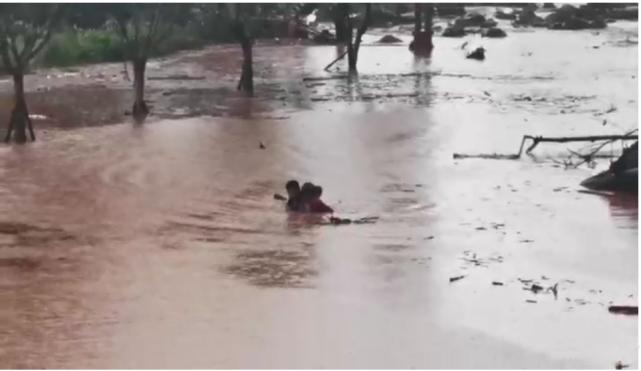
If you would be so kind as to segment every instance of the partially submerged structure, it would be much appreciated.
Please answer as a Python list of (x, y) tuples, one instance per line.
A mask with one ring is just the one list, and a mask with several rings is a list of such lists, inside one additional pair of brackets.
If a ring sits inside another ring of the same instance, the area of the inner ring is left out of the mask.
[(616, 161), (612, 163), (609, 169), (586, 179), (580, 184), (584, 187), (594, 190), (619, 191), (638, 192), (638, 141), (626, 149)]

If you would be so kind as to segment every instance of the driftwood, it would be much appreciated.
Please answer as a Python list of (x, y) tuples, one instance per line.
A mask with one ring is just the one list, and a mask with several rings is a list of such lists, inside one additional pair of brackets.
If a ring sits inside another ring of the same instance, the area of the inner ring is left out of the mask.
[(613, 305), (608, 308), (609, 312), (615, 314), (634, 315), (638, 315), (638, 306), (623, 306)]
[(454, 153), (453, 156), (454, 159), (478, 158), (487, 159), (500, 159), (515, 160), (520, 158), (520, 154), (499, 154), (495, 153), (491, 154), (481, 154), (473, 155)]
[(537, 136), (537, 137), (526, 135), (523, 138), (519, 154), (521, 153), (524, 143), (526, 139), (530, 139), (534, 142), (527, 148), (526, 153), (530, 153), (539, 143), (544, 142), (564, 143), (567, 142), (584, 142), (607, 141), (609, 142), (619, 140), (638, 140), (638, 135), (630, 135), (638, 130), (636, 129), (628, 134), (620, 135), (607, 135), (593, 136), (571, 137), (545, 137)]
[(180, 75), (159, 76), (150, 76), (146, 78), (149, 80), (203, 80), (206, 78), (203, 76), (196, 76), (182, 75), (178, 74)]
[(477, 158), (488, 159), (500, 159), (517, 160), (521, 157), (526, 142), (531, 139), (532, 143), (524, 152), (528, 155), (539, 143), (548, 142), (555, 143), (578, 142), (585, 142), (606, 141), (593, 151), (585, 156), (572, 151), (570, 152), (585, 160), (578, 165), (586, 162), (590, 162), (605, 145), (613, 142), (619, 140), (623, 141), (628, 140), (638, 140), (638, 135), (632, 135), (639, 130), (635, 129), (623, 135), (608, 135), (590, 136), (568, 137), (548, 137), (525, 135), (523, 137), (517, 154), (467, 154), (453, 153), (453, 159)]
[(344, 52), (334, 60), (330, 63), (324, 68), (325, 71), (329, 70), (329, 68), (339, 61), (343, 59), (348, 53), (346, 50), (345, 52)]
[(338, 76), (320, 77), (305, 77), (301, 80), (304, 82), (313, 81), (322, 81), (340, 79), (347, 79), (351, 76), (347, 75), (336, 75)]
[(131, 81), (130, 78), (127, 67), (127, 63), (126, 59), (123, 63), (124, 70), (123, 73), (124, 77), (126, 81)]

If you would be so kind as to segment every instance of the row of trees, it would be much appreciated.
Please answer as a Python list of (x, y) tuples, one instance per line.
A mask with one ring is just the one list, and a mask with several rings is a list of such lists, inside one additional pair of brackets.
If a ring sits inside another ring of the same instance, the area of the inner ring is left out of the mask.
[[(134, 100), (132, 112), (135, 119), (142, 120), (150, 111), (144, 99), (146, 63), (155, 48), (178, 26), (191, 22), (198, 22), (213, 14), (227, 22), (243, 51), (242, 73), (237, 88), (250, 96), (254, 93), (253, 78), (252, 46), (255, 38), (250, 26), (252, 18), (260, 16), (282, 15), (294, 19), (310, 13), (317, 8), (317, 4), (139, 4), (130, 3), (108, 4), (60, 4), (8, 3), (0, 5), (0, 58), (3, 69), (12, 76), (14, 85), (14, 104), (5, 138), (7, 142), (12, 139), (22, 144), (27, 141), (27, 129), (32, 140), (36, 140), (25, 97), (24, 76), (36, 56), (45, 48), (53, 33), (60, 27), (71, 27), (75, 29), (106, 29), (118, 34), (124, 46), (124, 59), (132, 64), (134, 75)], [(342, 40), (347, 46), (349, 71), (355, 72), (361, 39), (370, 22), (371, 5), (336, 4), (331, 7), (336, 13), (341, 32), (345, 33)], [(364, 7), (364, 13), (359, 24), (355, 24), (354, 6)]]

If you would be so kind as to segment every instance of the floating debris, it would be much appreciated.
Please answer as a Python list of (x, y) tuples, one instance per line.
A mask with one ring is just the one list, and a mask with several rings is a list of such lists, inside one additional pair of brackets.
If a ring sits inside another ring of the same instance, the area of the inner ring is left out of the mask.
[(334, 225), (349, 224), (351, 224), (352, 221), (351, 220), (346, 218), (330, 217), (330, 223)]
[(498, 153), (490, 154), (466, 154), (454, 153), (453, 156), (454, 159), (481, 158), (479, 159), (501, 159), (516, 160), (520, 158), (520, 155), (516, 154), (496, 154)]
[(531, 291), (536, 294), (544, 289), (543, 288), (543, 287), (539, 285), (535, 284), (532, 284), (527, 290)]
[(556, 301), (558, 294), (558, 283), (555, 283), (555, 284), (547, 289), (547, 290), (552, 292)]
[(625, 368), (629, 368), (631, 366), (628, 364), (624, 364), (620, 361), (617, 361), (615, 365), (615, 369), (620, 370)]
[(538, 303), (536, 302), (538, 301), (529, 299), (525, 301), (528, 303)]
[(463, 279), (465, 276), (466, 275), (462, 275), (460, 276), (450, 277), (449, 280), (450, 283)]
[(380, 43), (402, 43), (402, 40), (392, 35), (388, 34), (380, 38), (377, 42)]
[(609, 312), (615, 314), (634, 315), (638, 315), (638, 306), (619, 306), (613, 305), (608, 308)]
[(503, 286), (504, 284), (503, 282), (495, 281), (494, 282), (493, 280), (492, 285), (497, 286)]
[(589, 302), (583, 299), (575, 299), (575, 303), (581, 305), (585, 305), (589, 303)]
[(477, 48), (466, 56), (467, 59), (472, 59), (479, 60), (481, 61), (485, 59), (485, 50), (483, 47), (479, 47)]

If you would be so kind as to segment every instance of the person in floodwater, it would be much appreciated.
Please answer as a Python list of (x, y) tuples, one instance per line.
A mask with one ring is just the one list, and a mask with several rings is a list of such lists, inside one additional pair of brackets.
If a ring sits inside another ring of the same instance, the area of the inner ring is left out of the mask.
[(305, 212), (309, 212), (309, 205), (311, 201), (314, 188), (314, 184), (310, 182), (305, 182), (302, 186), (300, 190), (299, 207), (298, 211)]
[(321, 213), (333, 213), (333, 209), (324, 203), (320, 198), (322, 195), (322, 187), (314, 185), (312, 182), (305, 182), (301, 188), (296, 180), (291, 180), (286, 183), (286, 189), (288, 194), (287, 207), (288, 211), (298, 212)]
[(309, 201), (307, 205), (307, 210), (312, 213), (332, 213), (335, 211), (323, 202), (320, 198), (322, 195), (322, 187), (318, 186), (313, 186), (311, 190), (310, 189), (310, 194)]
[(288, 211), (302, 211), (302, 207), (303, 205), (301, 201), (301, 189), (297, 180), (291, 180), (286, 183), (286, 190), (288, 195), (288, 199), (286, 205)]

